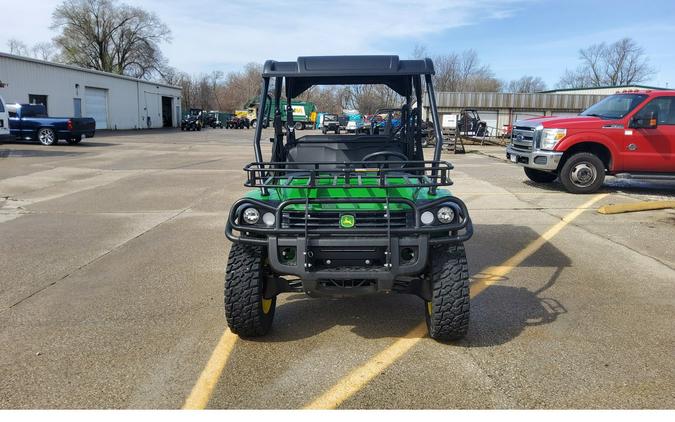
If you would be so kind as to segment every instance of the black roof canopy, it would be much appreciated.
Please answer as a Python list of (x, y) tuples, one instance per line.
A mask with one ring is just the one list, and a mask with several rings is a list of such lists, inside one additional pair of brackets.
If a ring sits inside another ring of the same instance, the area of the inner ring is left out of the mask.
[(265, 63), (262, 77), (284, 77), (291, 96), (296, 97), (310, 87), (314, 85), (383, 84), (388, 86), (400, 95), (405, 96), (412, 94), (412, 76), (434, 74), (433, 62), (429, 59), (419, 60), (400, 60), (398, 56), (392, 55), (372, 55), (368, 56), (322, 56), (300, 57), (294, 62), (281, 62), (269, 60)]

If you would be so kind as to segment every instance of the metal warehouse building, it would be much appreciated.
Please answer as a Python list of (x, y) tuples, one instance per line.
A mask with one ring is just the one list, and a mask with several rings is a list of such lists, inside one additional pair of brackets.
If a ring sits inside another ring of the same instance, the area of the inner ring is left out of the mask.
[(501, 128), (518, 120), (542, 116), (569, 116), (576, 115), (607, 95), (559, 94), (531, 93), (524, 94), (489, 92), (440, 92), (436, 94), (439, 114), (442, 120), (444, 114), (457, 114), (462, 108), (477, 109), (482, 120), (485, 121), (490, 131), (490, 135), (496, 135)]
[(96, 119), (96, 129), (139, 129), (169, 127), (177, 127), (180, 123), (180, 104), (181, 88), (108, 73), (2, 53), (0, 53), (0, 81), (5, 86), (0, 89), (0, 94), (7, 103), (23, 103), (44, 104), (50, 116), (71, 117), (91, 117)]
[(553, 94), (575, 94), (598, 95), (611, 95), (624, 90), (668, 90), (668, 88), (664, 88), (642, 85), (624, 85), (622, 86), (606, 86), (583, 88), (569, 88), (544, 91), (540, 93)]
[[(518, 120), (542, 116), (558, 116), (562, 117), (576, 115), (607, 96), (623, 90), (648, 89), (664, 89), (660, 88), (637, 85), (629, 86), (613, 86), (594, 88), (568, 89), (535, 93), (464, 92), (440, 92), (436, 94), (439, 114), (442, 120), (444, 114), (456, 114), (463, 108), (477, 109), (482, 120), (486, 122), (491, 135), (496, 135), (504, 125), (511, 124)], [(424, 110), (428, 113), (428, 101)]]

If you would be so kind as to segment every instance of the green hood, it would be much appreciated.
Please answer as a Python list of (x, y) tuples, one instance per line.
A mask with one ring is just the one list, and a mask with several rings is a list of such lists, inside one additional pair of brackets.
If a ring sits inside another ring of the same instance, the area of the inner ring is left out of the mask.
[[(349, 198), (385, 198), (388, 192), (389, 198), (403, 198), (416, 202), (424, 202), (451, 195), (451, 191), (444, 189), (437, 189), (436, 195), (431, 195), (428, 188), (413, 188), (407, 187), (395, 188), (375, 188), (353, 187), (348, 188), (340, 187), (332, 187), (331, 180), (320, 180), (318, 184), (327, 186), (309, 189), (309, 199), (324, 198), (342, 199), (346, 201), (336, 204), (311, 204), (311, 210), (384, 210), (384, 204), (378, 203), (350, 203)], [(259, 189), (249, 191), (245, 197), (266, 202), (278, 203), (290, 199), (305, 199), (308, 189), (303, 187), (308, 179), (295, 179), (292, 184), (299, 188), (269, 188), (269, 196), (263, 196)], [(404, 178), (387, 178), (389, 185), (406, 184)], [(408, 208), (405, 204), (391, 203), (391, 210), (404, 210)], [(362, 183), (371, 185), (376, 183), (378, 179), (370, 178), (364, 178)], [(287, 207), (290, 210), (304, 210), (303, 203)], [(358, 186), (358, 182), (354, 180), (349, 186)]]

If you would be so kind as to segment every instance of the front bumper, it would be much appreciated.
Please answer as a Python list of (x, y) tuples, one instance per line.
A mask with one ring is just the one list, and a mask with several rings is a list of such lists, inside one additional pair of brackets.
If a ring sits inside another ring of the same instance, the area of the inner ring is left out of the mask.
[(530, 151), (525, 151), (513, 148), (513, 145), (508, 145), (506, 151), (506, 158), (512, 162), (520, 165), (526, 167), (544, 171), (553, 171), (557, 170), (563, 154), (562, 152), (538, 150)]
[[(287, 200), (276, 206), (252, 199), (243, 199), (232, 205), (225, 232), (228, 240), (266, 247), (270, 266), (276, 274), (298, 276), (302, 281), (303, 290), (310, 294), (334, 294), (322, 281), (359, 280), (371, 281), (367, 285), (366, 292), (389, 291), (393, 289), (396, 279), (403, 276), (416, 276), (423, 273), (427, 265), (429, 250), (433, 245), (464, 242), (473, 235), (473, 226), (463, 201), (453, 197), (443, 197), (421, 205), (404, 198), (390, 198), (387, 203), (402, 203), (408, 205), (417, 223), (410, 227), (354, 227), (349, 229), (326, 227), (307, 229), (282, 227), (282, 216), (284, 209), (292, 205), (306, 204), (306, 200), (300, 199)], [(276, 214), (274, 227), (251, 226), (239, 223), (239, 213), (247, 203)], [(419, 223), (422, 212), (442, 204), (453, 204), (457, 216), (452, 224), (425, 226)], [(360, 257), (362, 264), (334, 265), (326, 264), (330, 260), (339, 261), (340, 254)], [(350, 199), (349, 203), (384, 203), (384, 198)], [(312, 199), (311, 204), (333, 204), (346, 201), (333, 199)], [(290, 248), (294, 253), (294, 260), (283, 260), (283, 251)], [(413, 259), (404, 255), (406, 250), (413, 252)], [(351, 287), (352, 293), (360, 291)], [(346, 289), (337, 289), (343, 294)]]

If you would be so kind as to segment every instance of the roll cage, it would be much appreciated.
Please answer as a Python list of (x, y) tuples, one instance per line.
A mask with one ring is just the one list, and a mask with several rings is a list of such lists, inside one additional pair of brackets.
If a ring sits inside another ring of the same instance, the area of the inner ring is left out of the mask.
[[(431, 59), (417, 60), (401, 60), (396, 56), (381, 56), (341, 56), (299, 57), (295, 62), (285, 62), (269, 60), (264, 64), (258, 113), (258, 120), (262, 122), (271, 106), (273, 110), (273, 119), (272, 126), (274, 130), (271, 163), (282, 163), (286, 161), (286, 151), (297, 144), (294, 126), (292, 100), (314, 85), (384, 84), (403, 97), (406, 101), (401, 109), (401, 127), (397, 132), (398, 141), (403, 147), (403, 152), (410, 160), (424, 161), (422, 142), (422, 129), (423, 79), (433, 116), (438, 116), (433, 84), (431, 76), (435, 73)], [(263, 125), (257, 125), (254, 138), (255, 161), (259, 163), (263, 162), (261, 143)], [(442, 149), (442, 142), (438, 142), (434, 151), (433, 161), (440, 161)], [(282, 94), (286, 97), (286, 110), (280, 110)], [(440, 133), (440, 122), (434, 117), (434, 128)], [(262, 195), (267, 195), (267, 187), (261, 186)], [(281, 118), (284, 111), (286, 115), (285, 126)], [(273, 93), (269, 93), (272, 80), (274, 84)], [(435, 194), (435, 187), (430, 188)]]

